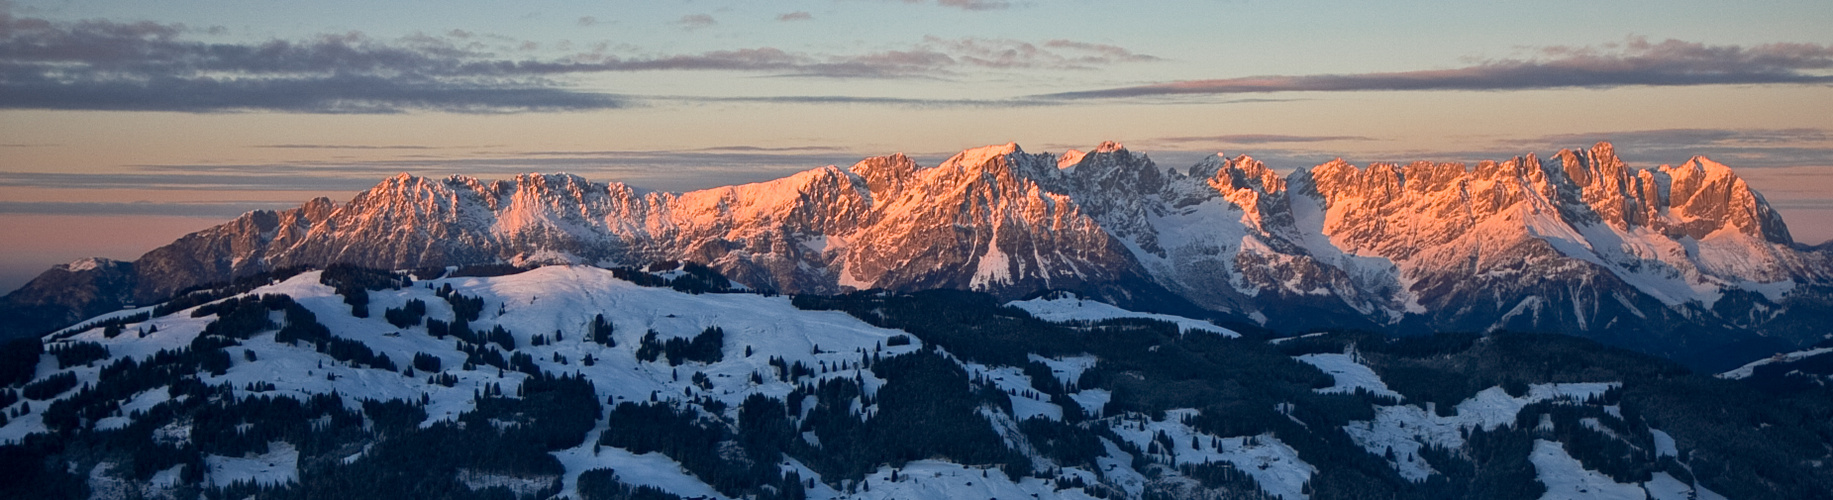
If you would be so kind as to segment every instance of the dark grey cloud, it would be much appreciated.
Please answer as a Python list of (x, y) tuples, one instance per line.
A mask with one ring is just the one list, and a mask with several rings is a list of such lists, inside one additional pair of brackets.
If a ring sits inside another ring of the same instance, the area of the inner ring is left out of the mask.
[(1033, 43), (1019, 40), (974, 37), (953, 39), (929, 36), (909, 48), (837, 55), (800, 53), (770, 47), (712, 51), (702, 53), (642, 58), (624, 58), (606, 54), (579, 55), (566, 62), (513, 64), (515, 70), (542, 74), (614, 71), (713, 70), (763, 72), (786, 76), (837, 78), (924, 78), (955, 75), (973, 69), (1004, 70), (1087, 70), (1127, 63), (1158, 61), (1158, 57), (1134, 52), (1119, 46), (1060, 40)]
[(813, 19), (812, 15), (808, 12), (804, 11), (797, 11), (779, 15), (777, 18), (778, 21), (788, 22), (793, 21), (804, 21)]
[(1289, 76), (1265, 76), (1183, 81), (1149, 85), (1052, 94), (1039, 97), (1061, 99), (1101, 99), (1177, 95), (1203, 95), (1306, 91), (1511, 90), (1566, 88), (1603, 88), (1627, 86), (1681, 86), (1735, 84), (1833, 84), (1826, 70), (1833, 69), (1833, 46), (1804, 43), (1777, 43), (1753, 46), (1713, 45), (1671, 39), (1656, 43), (1637, 37), (1623, 43), (1581, 47), (1556, 46), (1540, 49), (1534, 57), (1519, 59), (1495, 59), (1464, 68), (1399, 72)]
[(1056, 39), (1037, 44), (1011, 39), (968, 38), (948, 39), (931, 36), (925, 38), (925, 46), (938, 47), (937, 52), (950, 55), (963, 63), (981, 67), (1007, 69), (1019, 68), (1066, 69), (1093, 69), (1120, 63), (1158, 61), (1157, 57), (1133, 52), (1120, 46)]
[(338, 75), (320, 78), (259, 79), (177, 78), (162, 77), (140, 81), (50, 81), (46, 79), (13, 78), (0, 83), (0, 108), (21, 109), (209, 112), (261, 110), (312, 113), (388, 114), (419, 110), (464, 113), (499, 113), (623, 108), (624, 98), (561, 89), (446, 82), (406, 82), (387, 78)]
[(186, 38), (197, 31), (178, 24), (124, 23), (102, 20), (63, 22), (15, 16), (0, 4), (0, 108), (210, 112), (254, 110), (324, 113), (392, 113), (416, 110), (483, 113), (616, 108), (625, 104), (618, 96), (572, 91), (534, 74), (509, 72), (486, 62), (485, 54), (442, 37), (416, 36), (393, 42), (376, 41), (358, 33), (327, 35), (303, 41), (275, 40), (240, 44), (200, 42)]
[(96, 202), (28, 202), (0, 201), (0, 214), (116, 216), (122, 215), (202, 217), (207, 218), (231, 218), (253, 210), (278, 210), (296, 207), (299, 203), (254, 201), (209, 202), (205, 203), (189, 202), (144, 202), (122, 203)]
[[(587, 91), (568, 83), (568, 77), (597, 73), (648, 71), (723, 71), (820, 78), (942, 78), (968, 71), (1042, 70), (1083, 70), (1158, 59), (1117, 46), (1064, 40), (1035, 43), (1009, 39), (928, 37), (906, 48), (843, 54), (802, 53), (767, 47), (637, 56), (614, 53), (608, 45), (561, 57), (502, 56), (534, 52), (539, 44), (455, 30), (441, 35), (419, 34), (394, 40), (380, 40), (356, 32), (293, 40), (227, 43), (199, 41), (193, 36), (201, 32), (178, 24), (92, 20), (66, 22), (15, 16), (0, 3), (0, 109), (215, 112), (270, 111), (313, 113), (394, 113), (424, 111), (471, 113), (494, 113), (608, 109), (635, 105), (645, 98)], [(682, 26), (706, 26), (716, 22), (710, 16), (696, 15), (682, 18)], [(849, 102), (874, 103), (872, 98), (857, 98)], [(800, 102), (825, 102), (817, 97)]]

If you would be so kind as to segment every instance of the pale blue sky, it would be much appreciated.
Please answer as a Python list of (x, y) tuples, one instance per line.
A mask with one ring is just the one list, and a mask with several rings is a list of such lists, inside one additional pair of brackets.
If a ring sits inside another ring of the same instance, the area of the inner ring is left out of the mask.
[(395, 171), (499, 177), (522, 171), (564, 171), (656, 189), (677, 190), (772, 178), (796, 170), (898, 151), (936, 160), (962, 148), (1016, 140), (1030, 151), (1059, 151), (1118, 139), (1174, 168), (1216, 151), (1252, 154), (1288, 170), (1340, 155), (1354, 162), (1440, 159), (1473, 161), (1615, 140), (1632, 166), (1674, 163), (1701, 152), (1734, 166), (1781, 207), (1799, 239), (1815, 243), (1833, 237), (1833, 19), (1833, 1), (1098, 1), (895, 0), (526, 2), (36, 1), (0, 2), (0, 6), (0, 229), (63, 228), (58, 238), (0, 243), (0, 291), (52, 264), (95, 254), (123, 259), (245, 209), (292, 206), (317, 194), (341, 199)]

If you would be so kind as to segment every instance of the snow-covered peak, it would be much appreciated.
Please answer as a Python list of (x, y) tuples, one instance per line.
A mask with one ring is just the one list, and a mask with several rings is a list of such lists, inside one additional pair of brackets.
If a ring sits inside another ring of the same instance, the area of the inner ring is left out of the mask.
[(1221, 190), (1223, 185), (1233, 189), (1252, 189), (1265, 194), (1284, 192), (1286, 184), (1285, 179), (1267, 167), (1264, 163), (1244, 154), (1229, 160), (1220, 156), (1212, 157), (1205, 161), (1220, 160), (1207, 180)]
[(1084, 158), (1087, 153), (1074, 149), (1070, 149), (1062, 154), (1058, 159), (1057, 164), (1058, 168), (1067, 170), (1072, 169)]
[(914, 161), (902, 153), (897, 153), (893, 155), (865, 158), (848, 169), (865, 180), (870, 190), (876, 196), (901, 190), (908, 180), (912, 178), (919, 167)]
[(98, 257), (85, 257), (63, 265), (56, 266), (66, 271), (75, 272), (88, 271), (101, 267), (119, 264), (119, 261)]
[(1697, 155), (1692, 157), (1671, 173), (1677, 178), (1688, 177), (1695, 177), (1706, 179), (1734, 176), (1730, 167), (1702, 155)]
[(1215, 154), (1205, 157), (1197, 163), (1193, 165), (1187, 170), (1187, 176), (1200, 179), (1206, 179), (1214, 176), (1228, 160), (1228, 156), (1223, 152), (1217, 152)]
[(1109, 153), (1126, 149), (1121, 143), (1113, 141), (1104, 141), (1095, 148), (1094, 152), (1099, 153)]
[(943, 163), (941, 167), (950, 168), (969, 168), (982, 166), (997, 158), (1023, 153), (1022, 149), (1013, 141), (1002, 145), (991, 145), (968, 149), (958, 153)]
[(1656, 170), (1667, 178), (1667, 206), (1671, 220), (1669, 224), (1683, 234), (1700, 240), (1724, 228), (1732, 228), (1738, 233), (1762, 239), (1772, 243), (1789, 244), (1793, 241), (1784, 222), (1762, 196), (1753, 190), (1727, 166), (1702, 156), (1696, 156), (1679, 166), (1662, 166)]

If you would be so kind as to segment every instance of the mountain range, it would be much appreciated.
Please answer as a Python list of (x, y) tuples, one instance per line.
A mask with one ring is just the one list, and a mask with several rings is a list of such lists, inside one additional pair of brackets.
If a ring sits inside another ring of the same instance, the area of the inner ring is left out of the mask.
[(1699, 157), (1680, 165), (1632, 170), (1607, 145), (1501, 162), (1354, 166), (1337, 161), (1281, 175), (1250, 157), (1217, 155), (1180, 171), (1108, 142), (1086, 153), (1030, 154), (1012, 144), (969, 150), (928, 168), (900, 154), (814, 169), (774, 181), (684, 193), (656, 193), (559, 174), (502, 179), (392, 177), (342, 205), (322, 198), (292, 210), (252, 212), (125, 262), (89, 258), (55, 267), (0, 301), (10, 338), (0, 348), (0, 498), (755, 499), (1039, 498), (1044, 499), (1608, 499), (1833, 498), (1833, 339), (1822, 335), (1833, 300), (1828, 248), (1797, 245), (1771, 207), (1725, 166)]
[(1, 300), (7, 336), (40, 334), (107, 311), (162, 301), (184, 290), (274, 270), (341, 263), (384, 269), (485, 265), (585, 264), (606, 266), (668, 261), (699, 262), (750, 288), (795, 294), (954, 289), (984, 292), (1008, 301), (1060, 289), (1128, 308), (1210, 319), (1239, 328), (1292, 333), (1336, 328), (1392, 333), (1525, 331), (1570, 333), (1716, 370), (1820, 341), (1819, 323), (1833, 318), (1833, 249), (1796, 244), (1779, 214), (1728, 167), (1700, 156), (1673, 167), (1631, 168), (1606, 143), (1541, 158), (1531, 154), (1497, 162), (1352, 165), (1339, 160), (1281, 175), (1253, 157), (1215, 155), (1185, 169), (1170, 169), (1110, 141), (1087, 152), (1031, 154), (1012, 143), (966, 150), (933, 167), (899, 154), (865, 159), (849, 167), (825, 166), (771, 181), (681, 193), (646, 192), (620, 183), (599, 184), (570, 174), (527, 174), (500, 181), (397, 175), (341, 204), (322, 197), (290, 210), (249, 212), (225, 224), (184, 236), (129, 263), (93, 258), (54, 268)]

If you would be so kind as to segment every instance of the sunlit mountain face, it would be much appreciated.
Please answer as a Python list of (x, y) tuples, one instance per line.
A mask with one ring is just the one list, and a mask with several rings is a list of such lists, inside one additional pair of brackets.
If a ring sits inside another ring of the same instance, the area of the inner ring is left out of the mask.
[(772, 181), (680, 193), (649, 192), (564, 174), (525, 174), (501, 181), (394, 175), (343, 204), (321, 198), (289, 210), (251, 212), (231, 222), (181, 238), (132, 262), (89, 260), (59, 267), (8, 298), (14, 335), (40, 334), (95, 313), (163, 300), (184, 289), (276, 270), (344, 263), (384, 269), (565, 264), (612, 266), (667, 261), (700, 262), (749, 289), (798, 294), (949, 289), (983, 292), (1008, 301), (1060, 289), (1126, 307), (1202, 317), (1285, 334), (1340, 327), (1389, 333), (1531, 331), (1575, 334), (1716, 371), (1815, 341), (1830, 269), (1824, 250), (1795, 245), (1781, 216), (1728, 167), (1700, 156), (1680, 165), (1632, 170), (1609, 145), (1474, 164), (1424, 162), (1355, 166), (1338, 160), (1281, 176), (1251, 157), (1215, 155), (1186, 168), (1166, 168), (1113, 142), (1084, 152), (1030, 154), (1014, 143), (967, 150), (931, 167), (899, 154), (810, 170)]

